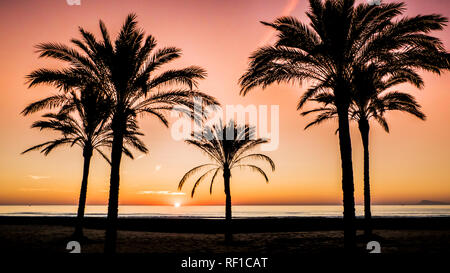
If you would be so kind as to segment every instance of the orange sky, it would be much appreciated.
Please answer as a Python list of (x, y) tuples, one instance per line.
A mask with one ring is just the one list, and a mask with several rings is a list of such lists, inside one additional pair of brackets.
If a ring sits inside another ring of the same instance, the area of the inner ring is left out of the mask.
[[(277, 170), (270, 174), (270, 185), (254, 173), (235, 172), (232, 179), (232, 196), (234, 204), (337, 204), (342, 199), (337, 136), (333, 135), (336, 127), (333, 121), (307, 131), (302, 130), (308, 121), (295, 111), (298, 98), (307, 86), (272, 86), (263, 91), (256, 89), (244, 98), (239, 96), (237, 81), (246, 68), (249, 54), (260, 45), (271, 41), (271, 31), (258, 22), (262, 20), (270, 21), (281, 15), (295, 15), (305, 21), (306, 1), (286, 0), (254, 0), (238, 1), (186, 0), (142, 1), (81, 0), (81, 6), (68, 6), (65, 0), (48, 1), (2, 1), (0, 11), (0, 91), (0, 204), (75, 204), (78, 199), (82, 166), (81, 152), (78, 148), (57, 150), (47, 157), (36, 152), (20, 156), (22, 150), (55, 136), (48, 132), (44, 133), (28, 128), (40, 115), (25, 117), (18, 115), (25, 105), (55, 91), (48, 87), (41, 87), (30, 90), (26, 88), (24, 76), (34, 69), (45, 66), (57, 67), (58, 63), (37, 59), (33, 46), (41, 42), (68, 42), (73, 37), (78, 37), (77, 27), (82, 26), (98, 34), (98, 19), (104, 20), (111, 33), (116, 33), (128, 13), (137, 12), (140, 27), (157, 38), (159, 45), (176, 46), (183, 49), (183, 57), (173, 65), (181, 67), (196, 64), (208, 70), (208, 78), (200, 83), (200, 89), (216, 97), (224, 104), (280, 105), (280, 145), (276, 151), (268, 152), (277, 165)], [(402, 88), (415, 94), (428, 118), (425, 123), (400, 113), (387, 114), (392, 132), (388, 135), (374, 123), (371, 138), (371, 174), (373, 199), (374, 203), (414, 203), (424, 199), (450, 201), (450, 73), (439, 76), (424, 74), (426, 88), (419, 90), (409, 87)], [(175, 192), (179, 180), (187, 170), (208, 160), (202, 153), (180, 141), (173, 141), (169, 131), (153, 119), (141, 119), (141, 126), (146, 135), (144, 139), (150, 150), (150, 154), (133, 161), (125, 159), (122, 165), (120, 204), (171, 204), (178, 201), (184, 204), (224, 204), (223, 186), (219, 183), (215, 185), (213, 195), (209, 195), (209, 183), (201, 184), (194, 199), (189, 198), (191, 183), (184, 189), (185, 195), (149, 194), (148, 191), (164, 191)], [(103, 159), (95, 157), (92, 163), (88, 196), (88, 204), (103, 204), (107, 202), (109, 170)], [(437, 0), (407, 0), (408, 14), (437, 13), (450, 17), (450, 2)], [(356, 194), (357, 203), (362, 201), (362, 152), (358, 131), (352, 126)], [(437, 34), (450, 49), (450, 28)]]

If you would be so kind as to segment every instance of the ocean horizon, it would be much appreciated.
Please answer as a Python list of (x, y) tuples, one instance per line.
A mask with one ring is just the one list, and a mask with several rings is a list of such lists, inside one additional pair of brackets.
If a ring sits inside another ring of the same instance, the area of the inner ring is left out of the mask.
[[(342, 205), (235, 205), (233, 208), (233, 218), (296, 217), (318, 217), (337, 218), (342, 217)], [(189, 218), (212, 219), (221, 219), (225, 217), (225, 206), (161, 206), (131, 205), (123, 205), (119, 207), (119, 217), (140, 218)], [(372, 205), (372, 217), (450, 217), (450, 205)], [(77, 205), (0, 205), (0, 216), (27, 216), (68, 217), (75, 217), (77, 212)], [(107, 211), (107, 205), (87, 205), (85, 215), (87, 217), (106, 217)], [(356, 217), (363, 217), (364, 211), (363, 205), (355, 205)]]

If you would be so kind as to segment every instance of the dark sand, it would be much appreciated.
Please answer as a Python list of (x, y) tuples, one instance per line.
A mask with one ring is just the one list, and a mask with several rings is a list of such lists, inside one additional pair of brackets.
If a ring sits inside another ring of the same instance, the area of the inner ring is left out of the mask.
[[(339, 228), (342, 220), (321, 218), (301, 219), (239, 219), (235, 226), (234, 244), (230, 246), (223, 243), (222, 224), (221, 220), (177, 219), (121, 219), (118, 235), (118, 253), (144, 253), (161, 254), (165, 253), (188, 254), (260, 254), (277, 255), (288, 254), (341, 253), (344, 233)], [(382, 253), (405, 254), (403, 253), (450, 254), (450, 218), (384, 218), (374, 220), (377, 229), (373, 233), (378, 235)], [(66, 253), (66, 245), (74, 229), (70, 226), (74, 219), (49, 217), (0, 217), (0, 253)], [(89, 242), (82, 242), (82, 253), (103, 253), (104, 219), (88, 219), (85, 235), (89, 238)], [(365, 240), (359, 236), (358, 245), (361, 252), (365, 251)]]

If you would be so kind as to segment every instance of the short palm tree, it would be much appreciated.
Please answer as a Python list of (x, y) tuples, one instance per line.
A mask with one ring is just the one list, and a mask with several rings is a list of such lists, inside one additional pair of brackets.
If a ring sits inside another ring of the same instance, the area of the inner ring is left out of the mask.
[(210, 173), (212, 176), (210, 183), (210, 193), (212, 193), (213, 183), (221, 171), (224, 183), (224, 190), (226, 197), (226, 207), (225, 214), (226, 216), (227, 230), (225, 234), (225, 242), (232, 242), (232, 234), (230, 229), (232, 217), (231, 202), (231, 171), (235, 168), (247, 168), (260, 174), (264, 177), (265, 181), (269, 182), (268, 177), (264, 171), (259, 167), (248, 162), (250, 160), (261, 160), (269, 163), (273, 172), (275, 169), (275, 165), (271, 158), (266, 155), (259, 153), (249, 153), (249, 151), (259, 145), (267, 142), (268, 139), (256, 138), (254, 127), (237, 125), (234, 121), (230, 121), (227, 125), (223, 126), (221, 121), (219, 124), (204, 128), (203, 132), (197, 132), (192, 135), (192, 139), (187, 140), (187, 143), (191, 144), (202, 150), (212, 159), (214, 163), (204, 164), (196, 167), (187, 172), (179, 182), (178, 189), (181, 190), (186, 181), (192, 176), (201, 171), (205, 171), (196, 181), (191, 192), (191, 197), (193, 197), (196, 189), (201, 182), (207, 178)]
[[(273, 83), (298, 83), (308, 79), (313, 84), (305, 93), (312, 96), (324, 88), (329, 88), (335, 97), (339, 128), (339, 139), (342, 173), (344, 228), (344, 243), (347, 250), (354, 251), (356, 244), (353, 168), (348, 115), (352, 101), (351, 97), (353, 68), (358, 65), (364, 65), (374, 62), (382, 62), (392, 57), (392, 52), (408, 52), (412, 55), (418, 50), (428, 49), (426, 69), (432, 70), (437, 69), (429, 60), (437, 59), (441, 61), (446, 58), (442, 42), (428, 33), (433, 30), (442, 30), (448, 19), (438, 15), (421, 15), (409, 18), (396, 19), (404, 12), (404, 3), (383, 3), (379, 5), (360, 4), (356, 5), (354, 0), (309, 0), (310, 10), (306, 13), (310, 21), (309, 26), (292, 17), (280, 17), (272, 23), (262, 22), (277, 31), (277, 40), (274, 45), (262, 47), (252, 54), (248, 70), (240, 79), (242, 96), (258, 86), (264, 88)], [(412, 67), (417, 63), (411, 62)]]
[[(357, 122), (359, 129), (363, 145), (364, 159), (364, 204), (365, 234), (368, 239), (372, 235), (371, 212), (370, 178), (369, 157), (369, 134), (370, 128), (369, 121), (372, 119), (376, 121), (383, 127), (386, 132), (389, 132), (389, 127), (384, 114), (389, 111), (402, 111), (413, 115), (424, 121), (425, 116), (420, 109), (421, 107), (411, 95), (403, 92), (391, 90), (391, 88), (397, 84), (408, 82), (419, 88), (423, 87), (423, 81), (421, 77), (413, 71), (401, 66), (399, 63), (382, 66), (372, 64), (367, 67), (354, 69), (352, 106), (350, 106), (349, 119)], [(337, 110), (335, 104), (335, 99), (333, 93), (328, 90), (323, 90), (307, 100), (320, 103), (322, 106), (312, 110), (302, 112), (303, 117), (310, 114), (317, 114), (316, 118), (305, 127), (306, 129), (312, 126), (320, 124), (328, 119), (337, 119)]]
[(123, 146), (129, 120), (145, 114), (149, 114), (159, 119), (164, 125), (168, 126), (166, 115), (169, 111), (174, 110), (190, 114), (190, 116), (200, 118), (194, 110), (194, 97), (202, 98), (202, 104), (211, 105), (219, 104), (214, 98), (196, 90), (199, 80), (206, 76), (205, 70), (196, 66), (191, 66), (181, 69), (168, 69), (161, 71), (164, 65), (180, 57), (181, 50), (174, 47), (166, 47), (159, 49), (155, 49), (157, 44), (155, 38), (150, 35), (146, 36), (142, 29), (138, 28), (135, 14), (129, 14), (126, 19), (116, 39), (112, 41), (104, 23), (100, 20), (101, 39), (97, 39), (92, 33), (80, 27), (81, 40), (71, 39), (76, 49), (58, 43), (45, 43), (38, 46), (38, 51), (42, 57), (49, 57), (64, 61), (68, 64), (69, 68), (57, 70), (49, 69), (40, 69), (33, 72), (29, 75), (32, 85), (43, 83), (53, 83), (58, 82), (63, 89), (82, 79), (88, 78), (96, 84), (103, 94), (110, 99), (112, 141), (110, 185), (105, 246), (105, 252), (114, 253), (116, 249), (118, 207), (119, 197), (120, 168)]
[[(47, 155), (56, 148), (66, 145), (72, 146), (76, 145), (82, 149), (84, 161), (83, 168), (83, 173), (78, 208), (76, 226), (73, 237), (77, 239), (83, 239), (83, 222), (84, 218), (90, 165), (93, 152), (96, 151), (110, 163), (110, 161), (101, 149), (105, 147), (111, 147), (112, 137), (109, 120), (108, 105), (108, 101), (100, 93), (86, 87), (82, 92), (78, 92), (73, 91), (67, 94), (58, 94), (38, 101), (31, 104), (24, 109), (22, 113), (28, 115), (37, 111), (50, 108), (59, 108), (58, 113), (48, 113), (43, 115), (44, 119), (33, 123), (32, 128), (37, 128), (41, 130), (50, 130), (60, 133), (60, 137), (32, 147), (22, 153), (25, 153), (36, 150), (40, 150), (44, 155)], [(135, 130), (138, 129), (131, 124), (126, 135), (126, 143), (142, 152), (147, 153), (147, 149), (143, 143), (137, 138), (142, 134)], [(123, 153), (133, 158), (131, 151), (127, 147), (123, 147)], [(129, 123), (134, 123), (131, 119)]]

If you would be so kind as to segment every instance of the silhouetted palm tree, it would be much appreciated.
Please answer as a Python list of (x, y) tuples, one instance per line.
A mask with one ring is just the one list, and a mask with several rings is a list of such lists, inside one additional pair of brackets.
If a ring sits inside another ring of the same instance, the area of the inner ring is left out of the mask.
[[(32, 128), (37, 128), (41, 130), (51, 130), (60, 133), (61, 137), (32, 147), (23, 152), (24, 153), (35, 150), (40, 150), (43, 154), (47, 155), (56, 148), (65, 145), (81, 147), (84, 159), (82, 180), (78, 206), (77, 218), (75, 231), (73, 237), (77, 239), (83, 239), (83, 223), (85, 210), (90, 164), (93, 152), (96, 151), (110, 163), (110, 161), (100, 148), (105, 147), (111, 147), (112, 142), (111, 125), (109, 121), (109, 103), (100, 93), (91, 88), (85, 88), (83, 91), (78, 93), (74, 91), (66, 94), (58, 94), (38, 101), (31, 104), (21, 112), (26, 115), (45, 109), (59, 108), (58, 113), (48, 113), (41, 116), (45, 119), (33, 123)], [(147, 153), (147, 149), (138, 136), (143, 135), (138, 132), (133, 120), (129, 120), (129, 126), (126, 135), (126, 143), (142, 152)], [(124, 146), (122, 152), (132, 158), (132, 154), (128, 148)]]
[(232, 169), (237, 168), (248, 168), (261, 174), (268, 183), (268, 177), (264, 171), (259, 167), (253, 164), (249, 164), (247, 160), (262, 160), (269, 163), (273, 172), (275, 169), (275, 165), (271, 158), (266, 155), (259, 153), (247, 153), (252, 149), (259, 145), (267, 142), (268, 140), (260, 138), (256, 138), (255, 132), (255, 128), (247, 125), (243, 126), (237, 125), (234, 121), (230, 121), (227, 125), (223, 126), (221, 121), (218, 125), (207, 127), (201, 132), (195, 132), (187, 142), (197, 147), (207, 154), (214, 162), (214, 163), (200, 165), (192, 169), (185, 174), (179, 183), (178, 189), (181, 190), (185, 182), (192, 176), (201, 171), (206, 170), (196, 181), (191, 192), (191, 197), (193, 197), (197, 186), (211, 174), (212, 174), (210, 185), (210, 193), (212, 193), (213, 184), (217, 176), (222, 172), (224, 183), (224, 190), (226, 197), (226, 208), (225, 212), (226, 216), (227, 230), (225, 234), (225, 241), (228, 243), (232, 241), (231, 224), (232, 217), (231, 188), (230, 182)]
[(138, 28), (135, 14), (129, 14), (126, 19), (116, 39), (112, 42), (106, 26), (100, 21), (101, 40), (97, 40), (92, 33), (80, 28), (82, 40), (72, 39), (72, 43), (76, 46), (77, 50), (64, 45), (52, 43), (41, 44), (38, 48), (41, 55), (54, 58), (68, 62), (71, 67), (61, 70), (39, 69), (29, 75), (32, 84), (36, 84), (58, 80), (63, 89), (82, 78), (86, 78), (97, 83), (98, 88), (111, 100), (111, 127), (113, 136), (111, 156), (111, 168), (107, 223), (105, 245), (105, 252), (114, 253), (116, 247), (120, 170), (122, 152), (128, 120), (133, 119), (139, 115), (149, 114), (158, 118), (166, 127), (168, 123), (165, 115), (167, 111), (174, 110), (191, 114), (191, 118), (200, 116), (194, 112), (194, 97), (201, 97), (204, 104), (218, 104), (214, 98), (193, 89), (197, 87), (197, 81), (204, 78), (206, 74), (205, 70), (196, 66), (192, 66), (181, 69), (170, 69), (158, 73), (163, 66), (181, 56), (181, 50), (174, 47), (167, 47), (155, 50), (157, 44), (155, 38), (150, 35), (146, 36), (142, 29)]
[(311, 80), (314, 85), (305, 92), (311, 96), (325, 88), (330, 88), (335, 96), (339, 127), (339, 138), (342, 172), (343, 205), (344, 209), (344, 238), (346, 249), (351, 250), (355, 248), (356, 231), (355, 227), (354, 190), (351, 144), (348, 116), (351, 103), (351, 81), (354, 67), (359, 64), (363, 65), (374, 62), (383, 62), (385, 58), (391, 58), (391, 52), (411, 52), (411, 56), (418, 49), (427, 49), (429, 53), (426, 57), (433, 58), (438, 55), (440, 60), (445, 53), (442, 42), (438, 39), (427, 34), (431, 31), (442, 29), (447, 19), (439, 15), (423, 15), (395, 20), (404, 10), (404, 3), (393, 3), (377, 5), (360, 4), (355, 6), (355, 0), (310, 0), (310, 9), (307, 15), (310, 20), (309, 26), (292, 17), (280, 17), (273, 23), (262, 23), (277, 30), (277, 40), (273, 46), (262, 47), (252, 54), (248, 70), (240, 79), (241, 94), (244, 95), (257, 86), (265, 87), (273, 83), (289, 82), (293, 83)]
[[(370, 127), (369, 122), (372, 118), (383, 127), (386, 132), (389, 132), (389, 127), (384, 115), (388, 111), (401, 111), (409, 113), (423, 120), (425, 119), (425, 115), (420, 111), (420, 106), (411, 94), (390, 90), (389, 89), (398, 84), (409, 82), (419, 88), (423, 87), (423, 80), (419, 75), (398, 63), (393, 63), (385, 66), (379, 66), (372, 64), (367, 67), (354, 69), (352, 103), (350, 107), (349, 118), (357, 122), (362, 140), (364, 153), (364, 200), (365, 234), (368, 239), (372, 235), (371, 215), (371, 208), (369, 154), (369, 135)], [(317, 117), (304, 128), (306, 129), (312, 126), (320, 124), (324, 121), (337, 118), (337, 110), (335, 104), (335, 98), (332, 92), (324, 89), (307, 100), (320, 103), (322, 106), (312, 110), (302, 112), (303, 116), (314, 113)]]

